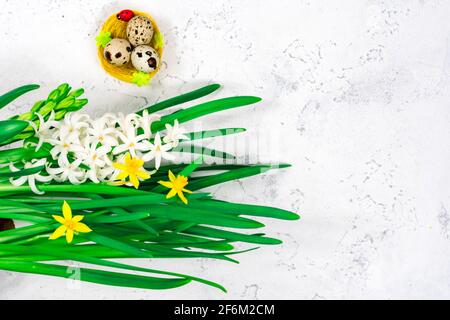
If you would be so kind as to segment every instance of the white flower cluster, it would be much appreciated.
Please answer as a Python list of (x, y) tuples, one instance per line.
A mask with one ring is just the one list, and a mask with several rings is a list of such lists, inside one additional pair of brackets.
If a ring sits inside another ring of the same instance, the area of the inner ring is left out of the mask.
[[(89, 180), (95, 183), (106, 181), (114, 181), (119, 172), (114, 168), (113, 163), (121, 162), (128, 153), (134, 158), (139, 158), (145, 162), (154, 161), (155, 170), (159, 169), (162, 159), (174, 160), (175, 156), (170, 151), (177, 146), (180, 140), (189, 139), (176, 119), (173, 125), (166, 124), (166, 133), (162, 139), (159, 133), (152, 134), (150, 129), (152, 122), (160, 119), (159, 115), (151, 115), (145, 110), (142, 115), (134, 114), (105, 114), (101, 118), (93, 120), (88, 114), (70, 113), (60, 122), (54, 120), (53, 113), (46, 122), (38, 113), (40, 120), (38, 126), (31, 124), (35, 131), (35, 136), (39, 139), (36, 150), (42, 147), (43, 143), (49, 143), (53, 146), (50, 152), (51, 156), (57, 163), (52, 165), (44, 159), (37, 159), (25, 164), (23, 168), (27, 169), (44, 166), (48, 175), (37, 173), (15, 179), (11, 178), (10, 182), (15, 186), (24, 185), (27, 181), (34, 193), (43, 193), (36, 188), (35, 181), (46, 182), (54, 180), (60, 182), (68, 181), (73, 184), (79, 184)], [(10, 171), (16, 172), (20, 170), (10, 163)]]

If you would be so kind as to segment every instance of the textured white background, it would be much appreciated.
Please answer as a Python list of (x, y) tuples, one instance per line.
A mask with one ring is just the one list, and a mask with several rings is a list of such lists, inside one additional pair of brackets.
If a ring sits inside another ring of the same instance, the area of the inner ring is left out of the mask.
[[(212, 97), (240, 94), (260, 95), (265, 100), (256, 107), (231, 111), (205, 119), (209, 127), (244, 126), (250, 130), (243, 135), (251, 147), (237, 149), (266, 161), (284, 161), (293, 164), (292, 168), (224, 185), (213, 189), (220, 198), (277, 206), (299, 212), (303, 219), (297, 222), (267, 221), (267, 234), (282, 238), (285, 244), (242, 255), (240, 265), (207, 260), (153, 261), (145, 264), (206, 277), (224, 284), (229, 290), (228, 294), (197, 284), (169, 291), (157, 292), (82, 284), (76, 287), (64, 280), (0, 272), (0, 298), (130, 298), (137, 299), (176, 298), (249, 299), (280, 298), (322, 299), (345, 298), (450, 298), (450, 184), (449, 180), (450, 94), (450, 2), (446, 0), (379, 0), (187, 1), (11, 1), (1, 0), (0, 90), (4, 91), (26, 83), (38, 82), (43, 88), (18, 100), (0, 115), (23, 111), (57, 84), (67, 81), (76, 87), (83, 86), (90, 101), (87, 110), (94, 115), (109, 111), (132, 111), (151, 102), (213, 82), (220, 82), (225, 87)], [(94, 40), (100, 24), (108, 15), (122, 8), (135, 8), (152, 13), (166, 37), (164, 66), (150, 87), (140, 88), (119, 82), (107, 76), (98, 65)], [(257, 136), (260, 141), (259, 149), (254, 148)]]

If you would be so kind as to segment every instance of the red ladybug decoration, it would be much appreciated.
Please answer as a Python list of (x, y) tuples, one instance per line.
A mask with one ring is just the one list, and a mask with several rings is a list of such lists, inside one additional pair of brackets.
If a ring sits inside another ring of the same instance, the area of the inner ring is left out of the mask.
[(123, 21), (127, 22), (132, 18), (135, 16), (134, 12), (130, 10), (123, 10), (117, 14), (117, 19)]

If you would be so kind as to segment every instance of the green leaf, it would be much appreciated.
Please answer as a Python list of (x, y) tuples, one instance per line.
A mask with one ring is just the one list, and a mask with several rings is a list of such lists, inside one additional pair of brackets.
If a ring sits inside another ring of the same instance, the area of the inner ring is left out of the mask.
[[(148, 208), (152, 217), (192, 222), (200, 224), (209, 224), (219, 226), (235, 228), (259, 228), (265, 226), (261, 223), (250, 219), (233, 216), (199, 208), (193, 208), (189, 205), (178, 205), (173, 204), (169, 205), (154, 205)], [(138, 206), (136, 209), (144, 209)]]
[(112, 248), (131, 255), (131, 256), (143, 258), (152, 258), (153, 256), (149, 253), (142, 250), (132, 245), (130, 245), (116, 239), (99, 234), (95, 232), (80, 234), (79, 236), (110, 248)]
[[(103, 194), (123, 196), (130, 195), (148, 195), (149, 192), (141, 190), (137, 190), (133, 188), (122, 187), (116, 186), (112, 186), (104, 184), (85, 183), (80, 185), (62, 184), (44, 184), (39, 186), (40, 190), (46, 192), (71, 193), (69, 194), (84, 193), (90, 193)], [(0, 184), (0, 194), (3, 194), (3, 192), (24, 193), (30, 193), (31, 191), (30, 187), (25, 185), (21, 186), (14, 186), (10, 184)]]
[(145, 218), (147, 218), (151, 215), (147, 212), (136, 212), (132, 213), (129, 213), (125, 215), (105, 216), (101, 216), (85, 220), (94, 223), (115, 223), (126, 222), (144, 219)]
[(191, 141), (195, 140), (213, 138), (213, 137), (222, 136), (244, 132), (247, 130), (244, 128), (221, 128), (223, 129), (218, 129), (202, 131), (194, 132), (189, 133), (185, 134), (189, 139)]
[(237, 158), (233, 155), (229, 153), (222, 151), (205, 147), (202, 146), (181, 144), (175, 148), (171, 150), (171, 152), (190, 153), (195, 154), (199, 154), (203, 156), (207, 156), (220, 158), (225, 159), (233, 159)]
[[(108, 285), (123, 287), (127, 287), (147, 289), (167, 289), (179, 287), (187, 284), (191, 282), (191, 279), (181, 278), (160, 278), (105, 271), (85, 268), (78, 268), (79, 280), (94, 283)], [(32, 262), (4, 259), (0, 259), (0, 269), (17, 272), (23, 272), (27, 273), (47, 275), (65, 278), (73, 278), (74, 276), (70, 270), (74, 270), (74, 266), (65, 266)]]
[(277, 166), (271, 165), (257, 165), (249, 167), (241, 168), (226, 172), (213, 175), (206, 176), (198, 179), (189, 184), (189, 188), (193, 191), (208, 187), (225, 182), (260, 174), (265, 172), (271, 169), (278, 168), (285, 168), (290, 165), (282, 164)]
[(28, 122), (19, 120), (3, 120), (5, 121), (0, 121), (0, 145), (3, 145), (5, 141), (6, 141), (11, 138), (20, 133), (26, 128), (29, 126)]
[(178, 175), (187, 176), (185, 177), (190, 176), (191, 173), (201, 165), (203, 164), (203, 156), (201, 156), (195, 160), (190, 164), (183, 169)]
[(191, 208), (198, 208), (204, 210), (210, 210), (218, 213), (238, 215), (247, 215), (265, 217), (287, 220), (296, 220), (300, 218), (299, 215), (289, 211), (273, 207), (254, 205), (235, 203), (228, 202), (215, 200), (192, 200), (189, 204)]
[(0, 97), (0, 109), (4, 107), (11, 102), (22, 95), (28, 92), (36, 89), (40, 86), (36, 84), (31, 84), (29, 85), (21, 86), (6, 93), (1, 96)]
[(31, 148), (25, 148), (17, 148), (4, 150), (0, 150), (0, 164), (3, 164), (12, 162), (25, 161), (29, 161), (33, 159), (39, 159), (48, 157), (50, 154), (48, 151), (42, 148), (37, 151)]
[(186, 233), (213, 238), (230, 240), (231, 241), (239, 241), (248, 243), (270, 245), (274, 245), (281, 244), (282, 241), (273, 238), (265, 237), (254, 235), (250, 235), (238, 233), (230, 231), (222, 230), (204, 226), (195, 226), (185, 230), (185, 234)]
[(31, 254), (34, 256), (38, 254), (46, 255), (65, 260), (72, 260), (85, 263), (121, 269), (137, 271), (164, 275), (189, 279), (214, 287), (226, 292), (225, 288), (218, 284), (207, 280), (187, 275), (153, 269), (139, 267), (131, 265), (97, 258), (77, 253), (79, 247), (75, 246), (72, 248), (65, 250), (55, 250), (54, 246), (46, 245), (35, 246), (5, 245), (0, 245), (0, 251), (8, 251), (23, 254)]
[(44, 166), (40, 166), (38, 167), (30, 168), (21, 170), (16, 172), (0, 172), (0, 177), (15, 178), (15, 177), (26, 176), (31, 175), (37, 173), (41, 171), (46, 167)]
[(52, 222), (45, 222), (41, 223), (16, 229), (4, 231), (0, 232), (0, 244), (16, 240), (23, 238), (32, 236), (51, 231), (54, 227), (55, 224)]
[(141, 116), (144, 109), (148, 110), (149, 113), (154, 113), (168, 108), (174, 106), (187, 102), (200, 98), (209, 94), (215, 91), (220, 88), (220, 84), (213, 84), (206, 86), (196, 90), (162, 101), (151, 106), (143, 109), (138, 112)]
[(261, 98), (250, 96), (239, 96), (235, 97), (232, 97), (215, 100), (197, 105), (165, 116), (161, 117), (160, 121), (152, 122), (151, 129), (153, 133), (165, 129), (165, 124), (172, 123), (177, 120), (181, 123), (189, 121), (209, 114), (229, 109), (253, 104), (261, 101)]
[[(173, 200), (168, 199), (163, 195), (157, 193), (149, 192), (148, 191), (147, 195), (142, 195), (126, 197), (120, 197), (108, 199), (103, 199), (83, 201), (73, 203), (69, 201), (68, 202), (73, 210), (83, 210), (87, 209), (90, 210), (99, 208), (122, 207), (126, 208), (132, 205), (144, 205), (157, 204), (171, 201)], [(62, 205), (62, 200), (60, 205), (53, 205), (37, 206), (40, 208), (45, 208), (49, 210), (53, 209), (58, 210)]]

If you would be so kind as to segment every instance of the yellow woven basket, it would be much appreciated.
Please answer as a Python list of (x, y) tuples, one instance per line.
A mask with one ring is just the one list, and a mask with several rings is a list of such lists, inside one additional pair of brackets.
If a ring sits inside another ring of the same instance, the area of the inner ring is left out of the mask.
[[(133, 83), (133, 75), (138, 72), (129, 61), (125, 66), (115, 66), (109, 63), (104, 56), (104, 48), (100, 45), (98, 48), (98, 55), (102, 68), (110, 75), (122, 81)], [(127, 39), (126, 29), (127, 27), (127, 22), (117, 19), (117, 13), (110, 16), (106, 21), (102, 27), (101, 32), (111, 32), (111, 38), (118, 38)], [(134, 10), (135, 15), (145, 16), (152, 22), (154, 29), (154, 34), (149, 46), (154, 48), (158, 54), (161, 62), (164, 48), (162, 39), (163, 39), (162, 35), (154, 19), (149, 14)], [(148, 74), (151, 80), (159, 70), (161, 63), (160, 63), (156, 70)]]

